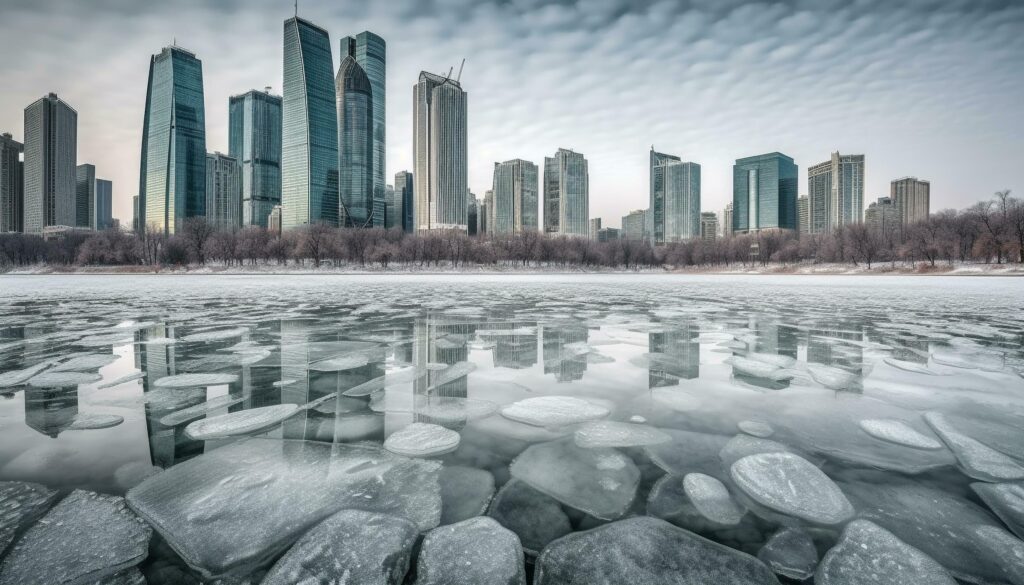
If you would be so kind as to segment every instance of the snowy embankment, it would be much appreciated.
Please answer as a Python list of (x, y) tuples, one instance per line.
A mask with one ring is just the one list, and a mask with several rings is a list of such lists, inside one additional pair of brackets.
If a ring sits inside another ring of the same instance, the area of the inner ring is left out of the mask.
[(1024, 276), (1024, 264), (1001, 264), (959, 263), (954, 264), (938, 263), (933, 267), (925, 263), (919, 263), (914, 266), (902, 264), (874, 263), (870, 269), (864, 264), (855, 265), (836, 263), (795, 263), (789, 264), (749, 265), (735, 264), (728, 266), (687, 267), (670, 271), (679, 274), (738, 274), (761, 275), (927, 275), (954, 276), (960, 275), (973, 276)]

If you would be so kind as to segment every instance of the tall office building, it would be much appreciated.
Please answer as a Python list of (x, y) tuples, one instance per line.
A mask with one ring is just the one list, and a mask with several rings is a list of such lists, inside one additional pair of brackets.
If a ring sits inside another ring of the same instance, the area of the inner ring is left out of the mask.
[(142, 226), (139, 222), (141, 216), (140, 207), (140, 196), (135, 194), (132, 198), (133, 207), (132, 224), (132, 231), (135, 233), (139, 233), (142, 228)]
[(544, 184), (545, 232), (566, 235), (589, 237), (589, 181), (588, 162), (582, 154), (565, 149), (559, 149), (553, 157), (545, 157)]
[(807, 195), (803, 195), (797, 198), (798, 231), (801, 235), (809, 233), (809, 199)]
[(365, 31), (355, 36), (341, 39), (341, 54), (343, 59), (347, 56), (351, 56), (366, 74), (372, 89), (372, 117), (373, 121), (372, 134), (372, 178), (373, 196), (379, 207), (385, 196), (386, 183), (386, 43), (379, 35)]
[(172, 46), (151, 57), (143, 129), (140, 180), (140, 224), (151, 230), (172, 235), (187, 218), (205, 216), (206, 161), (205, 116), (202, 63), (194, 54), (179, 47)]
[(904, 224), (910, 224), (927, 219), (930, 212), (930, 181), (920, 180), (915, 177), (905, 177), (891, 182), (890, 196), (895, 206), (899, 209), (901, 220)]
[(243, 226), (242, 193), (242, 186), (241, 167), (236, 159), (218, 152), (206, 154), (206, 218), (208, 222), (219, 229), (237, 229)]
[(328, 31), (296, 16), (284, 21), (284, 38), (282, 116), (282, 226), (286, 230), (309, 224), (322, 223), (336, 227), (339, 218), (338, 131), (335, 77)]
[(591, 240), (596, 240), (598, 235), (602, 228), (602, 222), (601, 218), (590, 218), (589, 236)]
[(229, 97), (229, 155), (237, 160), (241, 166), (243, 225), (267, 227), (267, 219), (273, 207), (281, 203), (282, 178), (281, 173), (282, 141), (282, 97), (271, 94), (269, 87), (264, 91), (251, 90), (244, 94)]
[(796, 209), (798, 168), (791, 158), (778, 152), (738, 159), (734, 165), (733, 189), (733, 231), (739, 233), (752, 233), (767, 229), (797, 229), (797, 213)]
[[(374, 151), (373, 89), (366, 73), (350, 53), (342, 59), (335, 81), (338, 123), (339, 181), (340, 198), (339, 207), (339, 223), (347, 227), (383, 227), (383, 213), (376, 215), (374, 205), (377, 199), (375, 190)], [(382, 188), (378, 198), (383, 200), (384, 193)]]
[(96, 179), (96, 198), (94, 207), (95, 213), (93, 221), (93, 229), (100, 230), (105, 230), (113, 228), (112, 205), (112, 183), (110, 180)]
[(702, 212), (700, 215), (700, 236), (703, 241), (714, 242), (717, 238), (719, 227), (719, 222), (717, 214), (713, 212)]
[(476, 199), (477, 213), (476, 235), (482, 236), (487, 234), (487, 214), (488, 212), (484, 200)]
[(723, 210), (723, 218), (722, 227), (723, 237), (730, 237), (733, 233), (733, 207), (732, 203), (728, 203)]
[(95, 166), (89, 163), (76, 166), (75, 222), (73, 226), (78, 228), (95, 229), (95, 207), (97, 194), (96, 189), (96, 177)]
[(399, 224), (404, 233), (411, 233), (415, 230), (414, 215), (414, 185), (413, 174), (407, 171), (401, 171), (395, 174), (394, 184), (396, 201), (399, 201), (401, 205), (401, 220)]
[(472, 192), (467, 189), (467, 231), (468, 235), (473, 236), (478, 235), (479, 206), (476, 196)]
[(808, 232), (813, 234), (826, 233), (843, 226), (862, 222), (863, 217), (864, 203), (863, 199), (864, 183), (864, 155), (843, 155), (835, 151), (829, 160), (812, 166), (808, 168)]
[(414, 173), (416, 203), (414, 207), (416, 231), (439, 229), (455, 229), (466, 231), (467, 213), (465, 192), (468, 188), (467, 115), (467, 97), (458, 80), (422, 72), (414, 89), (413, 143)]
[(489, 235), (493, 234), (494, 212), (494, 198), (493, 189), (485, 191), (483, 200), (484, 204), (484, 220), (482, 233)]
[(660, 244), (700, 237), (700, 192), (701, 186), (700, 167), (697, 163), (682, 162), (680, 158), (674, 155), (656, 152), (652, 147), (649, 156), (650, 184), (649, 206), (652, 243)]
[(654, 244), (662, 244), (666, 243), (665, 230), (665, 167), (667, 163), (677, 163), (681, 161), (680, 157), (655, 151), (652, 147), (649, 153), (649, 210), (652, 217), (653, 237)]
[(901, 212), (891, 197), (880, 197), (876, 202), (872, 202), (865, 211), (865, 224), (875, 232), (884, 233), (890, 230), (898, 229), (902, 222)]
[(620, 238), (624, 239), (640, 241), (647, 239), (648, 210), (635, 210), (622, 217)]
[(389, 229), (397, 227), (401, 228), (401, 201), (396, 199), (396, 195), (394, 186), (389, 184), (385, 186), (384, 196), (385, 204), (384, 228)]
[(493, 223), (490, 227), (492, 234), (517, 234), (538, 229), (538, 168), (534, 163), (519, 159), (515, 159), (501, 163), (495, 163), (494, 167), (492, 188), (494, 208), (488, 212), (493, 216)]
[(44, 227), (57, 226), (73, 227), (76, 223), (77, 112), (51, 92), (27, 107), (24, 112), (24, 130), (25, 134), (23, 174), (23, 230), (28, 233), (41, 233)]
[(15, 232), (23, 232), (23, 206), (24, 202), (23, 183), (23, 164), (20, 158), (24, 148), (22, 143), (13, 140), (12, 134), (5, 133), (0, 136), (0, 233)]

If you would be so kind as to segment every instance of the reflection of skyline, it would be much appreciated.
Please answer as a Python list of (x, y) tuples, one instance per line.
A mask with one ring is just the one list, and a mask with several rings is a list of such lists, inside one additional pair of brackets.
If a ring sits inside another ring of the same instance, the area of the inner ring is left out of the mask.
[(55, 438), (72, 424), (79, 411), (79, 402), (77, 388), (43, 388), (27, 387), (24, 391), (24, 418), (26, 425), (42, 434)]
[[(498, 335), (494, 337), (493, 360), (494, 366), (513, 369), (523, 369), (528, 368), (536, 364), (538, 359), (538, 338), (536, 322), (501, 322), (503, 323), (486, 324), (488, 329), (499, 331), (515, 331), (515, 334), (505, 335)], [(530, 333), (521, 333), (524, 331), (530, 331)]]
[(584, 356), (571, 352), (566, 346), (573, 343), (586, 343), (589, 338), (589, 330), (584, 326), (561, 326), (556, 329), (551, 326), (544, 326), (539, 329), (542, 339), (544, 370), (544, 374), (553, 374), (558, 382), (568, 382), (580, 380), (588, 368)]
[[(861, 344), (865, 338), (860, 323), (840, 322), (828, 324), (817, 324), (808, 331), (807, 352), (807, 362), (837, 367), (859, 375), (863, 375), (863, 348)], [(841, 339), (856, 342), (856, 344), (842, 343), (836, 339)]]
[(427, 375), (415, 381), (414, 390), (415, 396), (428, 396), (464, 398), (468, 396), (468, 384), (466, 375), (437, 385), (437, 381), (442, 379), (444, 370), (430, 369), (427, 364), (444, 364), (450, 366), (467, 361), (469, 356), (469, 341), (474, 335), (478, 325), (460, 318), (429, 314), (416, 319), (413, 330), (413, 354), (415, 368), (428, 370)]
[(648, 387), (652, 388), (678, 385), (682, 379), (692, 380), (699, 377), (700, 345), (697, 339), (698, 329), (692, 321), (681, 324), (664, 323), (666, 327), (672, 326), (671, 330), (648, 333), (648, 350), (650, 354), (661, 354), (656, 358), (652, 356), (648, 366)]

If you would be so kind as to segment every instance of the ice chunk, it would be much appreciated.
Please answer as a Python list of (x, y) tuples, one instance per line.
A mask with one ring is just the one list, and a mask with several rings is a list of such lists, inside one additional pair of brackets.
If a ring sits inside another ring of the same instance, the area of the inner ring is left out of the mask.
[(194, 333), (181, 338), (182, 341), (189, 342), (204, 342), (217, 341), (239, 337), (249, 332), (249, 328), (245, 327), (237, 327), (237, 328), (207, 331)]
[(854, 520), (847, 525), (839, 542), (823, 558), (815, 574), (815, 585), (901, 585), (909, 583), (918, 583), (932, 585), (957, 585), (955, 581), (938, 562), (919, 550), (905, 543), (890, 532), (867, 520)]
[(114, 380), (97, 386), (97, 389), (105, 389), (146, 377), (146, 372), (135, 372), (121, 377)]
[(735, 462), (749, 455), (765, 453), (795, 453), (817, 465), (821, 462), (820, 459), (812, 459), (811, 456), (776, 441), (740, 434), (732, 438), (722, 449), (719, 454), (723, 469), (727, 472)]
[(424, 418), (437, 423), (449, 424), (486, 418), (492, 415), (499, 409), (496, 403), (484, 400), (455, 397), (431, 397), (429, 401), (417, 407), (416, 412)]
[(209, 373), (207, 374), (195, 373), (168, 376), (158, 379), (152, 384), (156, 388), (180, 388), (203, 387), (218, 385), (232, 384), (238, 381), (238, 376), (234, 374), (218, 373)]
[(725, 361), (732, 365), (735, 371), (750, 376), (758, 378), (766, 378), (771, 379), (774, 373), (780, 369), (780, 366), (762, 361), (746, 358), (739, 356), (735, 356)]
[(807, 369), (814, 381), (832, 390), (841, 391), (849, 390), (855, 388), (860, 380), (858, 375), (840, 368), (819, 364), (808, 364)]
[(110, 354), (88, 354), (75, 357), (54, 367), (50, 372), (73, 372), (92, 371), (97, 370), (112, 363), (117, 360), (117, 356)]
[(344, 395), (351, 397), (359, 397), (368, 395), (385, 388), (386, 376), (379, 376), (368, 381), (357, 385), (341, 393)]
[(464, 377), (476, 370), (476, 364), (469, 362), (458, 362), (441, 370), (435, 375), (430, 378), (430, 389), (434, 389), (438, 387)]
[(1024, 542), (998, 527), (985, 525), (971, 527), (971, 529), (975, 537), (977, 545), (986, 561), (998, 567), (1003, 573), (1006, 580), (1016, 585), (1024, 584)]
[(109, 428), (120, 425), (125, 420), (121, 416), (109, 414), (101, 414), (81, 413), (76, 415), (67, 430), (95, 430)]
[(76, 584), (90, 583), (115, 574), (142, 561), (147, 555), (152, 530), (128, 509), (123, 498), (80, 490), (76, 490), (59, 503), (25, 533), (11, 549), (0, 568), (0, 585), (23, 585), (31, 583)]
[(584, 449), (577, 447), (572, 441), (562, 440), (530, 446), (513, 462), (510, 469), (512, 476), (520, 479), (565, 504), (601, 519), (610, 520), (620, 517), (629, 507), (635, 496), (640, 473), (633, 461), (618, 451), (606, 448)]
[(77, 386), (81, 384), (86, 384), (98, 381), (103, 378), (98, 373), (76, 372), (58, 372), (48, 371), (38, 374), (27, 381), (30, 386), (42, 388), (60, 388)]
[(657, 466), (669, 473), (681, 477), (693, 472), (699, 472), (714, 476), (722, 475), (719, 454), (729, 441), (729, 437), (712, 434), (664, 429), (672, 438), (672, 442), (663, 444), (647, 446), (644, 449)]
[(685, 476), (683, 484), (686, 495), (700, 514), (709, 520), (720, 525), (729, 526), (738, 524), (746, 512), (733, 501), (728, 490), (724, 484), (713, 477), (699, 473), (690, 473)]
[(958, 431), (940, 412), (927, 412), (924, 419), (955, 454), (963, 472), (970, 477), (984, 481), (997, 482), (1024, 479), (1024, 468), (1008, 456)]
[(479, 517), (434, 529), (425, 535), (418, 558), (416, 585), (526, 585), (526, 580), (523, 549), (517, 536), (491, 518)]
[(229, 395), (225, 395), (216, 397), (210, 400), (175, 412), (162, 417), (159, 422), (165, 426), (175, 426), (195, 419), (204, 416), (210, 411), (223, 408), (227, 408), (244, 401), (245, 397), (240, 397)]
[(501, 488), (491, 504), (488, 515), (518, 535), (524, 548), (528, 554), (535, 556), (552, 541), (573, 531), (568, 518), (557, 501), (541, 492), (534, 489), (524, 482), (513, 478)]
[(0, 558), (3, 558), (4, 552), (14, 539), (16, 534), (27, 528), (44, 513), (53, 503), (59, 493), (37, 483), (17, 482), (5, 482), (0, 482)]
[(933, 438), (918, 432), (903, 421), (892, 419), (866, 419), (859, 422), (860, 427), (868, 434), (877, 439), (917, 449), (933, 450), (942, 448), (943, 444)]
[(584, 448), (619, 447), (626, 447), (652, 445), (670, 442), (672, 437), (659, 429), (647, 426), (613, 421), (593, 421), (582, 424), (574, 433), (574, 439), (577, 445)]
[(832, 525), (844, 522), (854, 514), (853, 507), (836, 484), (820, 470), (808, 461), (792, 453), (762, 453), (744, 457), (733, 464), (730, 469), (731, 478), (742, 491), (756, 502), (780, 513), (819, 524)]
[(137, 567), (132, 567), (95, 583), (95, 585), (147, 585), (147, 582), (142, 572)]
[(448, 525), (484, 514), (495, 493), (495, 483), (493, 475), (487, 470), (461, 466), (445, 466), (441, 471), (440, 480), (442, 504), (441, 525)]
[(436, 527), (442, 514), (438, 474), (440, 465), (434, 462), (397, 457), (375, 446), (255, 438), (233, 443), (178, 464), (146, 480), (128, 492), (128, 504), (146, 518), (184, 560), (207, 579), (231, 576), (242, 577), (268, 563), (311, 527), (333, 513), (350, 508), (391, 514), (412, 520), (420, 531)]
[(304, 534), (271, 569), (263, 580), (261, 585), (291, 585), (299, 583), (347, 583), (373, 585), (400, 585), (407, 571), (418, 532), (416, 525), (406, 519), (386, 514), (356, 510), (342, 510), (328, 518)]
[(1019, 537), (1024, 538), (1024, 482), (994, 484), (978, 482), (971, 484), (971, 487), (992, 511), (1001, 518), (1006, 525)]
[(352, 355), (347, 355), (328, 359), (316, 362), (309, 365), (309, 369), (314, 371), (327, 372), (346, 371), (364, 366), (369, 363), (369, 356), (364, 353), (357, 353)]
[[(571, 534), (549, 545), (537, 559), (534, 583), (538, 585), (621, 583), (679, 585), (777, 585), (778, 581), (765, 565), (749, 555), (708, 540), (656, 518), (638, 517), (611, 523), (588, 531)], [(604, 555), (599, 551), (612, 551)]]
[(427, 423), (413, 423), (390, 435), (384, 442), (384, 448), (396, 454), (412, 457), (429, 457), (449, 453), (457, 449), (460, 441), (459, 433), (439, 425)]
[(737, 426), (739, 430), (749, 435), (760, 438), (766, 438), (771, 436), (774, 434), (774, 430), (772, 426), (766, 423), (759, 421), (746, 420), (738, 422)]
[(26, 368), (0, 373), (0, 388), (8, 388), (21, 385), (49, 366), (52, 362), (48, 360)]
[(772, 365), (778, 368), (791, 368), (796, 365), (797, 360), (792, 357), (784, 355), (755, 352), (749, 352), (746, 358)]
[(758, 552), (757, 557), (766, 564), (777, 574), (794, 580), (801, 581), (808, 579), (813, 575), (818, 562), (818, 553), (813, 540), (810, 535), (804, 530), (796, 528), (785, 528), (772, 536), (769, 540)]
[(249, 434), (275, 426), (298, 412), (299, 406), (292, 404), (280, 404), (228, 413), (193, 422), (186, 427), (185, 434), (189, 437), (196, 440), (204, 440)]
[(610, 414), (608, 409), (591, 403), (585, 400), (568, 396), (544, 396), (524, 399), (507, 406), (501, 410), (501, 414), (508, 419), (536, 426), (549, 427), (558, 427), (602, 418)]

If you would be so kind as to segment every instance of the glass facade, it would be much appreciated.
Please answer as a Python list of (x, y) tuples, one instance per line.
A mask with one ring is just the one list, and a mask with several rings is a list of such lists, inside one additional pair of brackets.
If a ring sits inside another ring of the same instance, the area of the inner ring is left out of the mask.
[(256, 225), (266, 228), (269, 214), (275, 206), (280, 205), (281, 197), (282, 98), (269, 93), (252, 90), (245, 94), (231, 97), (229, 101), (229, 155), (239, 161), (241, 172), (243, 226)]
[(762, 229), (797, 229), (797, 211), (796, 207), (797, 193), (798, 167), (789, 157), (778, 152), (739, 159), (734, 164), (732, 216), (732, 224), (733, 232), (752, 232)]
[(206, 217), (208, 222), (220, 229), (237, 229), (242, 227), (242, 189), (241, 168), (236, 158), (217, 153), (209, 153), (206, 158)]
[(414, 230), (414, 193), (413, 188), (414, 184), (412, 172), (404, 171), (396, 173), (394, 181), (395, 198), (399, 203), (401, 207), (401, 222), (399, 226), (406, 233), (412, 233)]
[[(372, 179), (373, 197), (378, 201), (384, 198), (386, 185), (386, 42), (379, 36), (367, 30), (353, 37), (347, 37), (341, 40), (341, 56), (352, 56), (365, 73), (372, 89)], [(375, 216), (374, 227), (381, 227), (380, 218)]]
[(285, 230), (313, 223), (338, 224), (338, 168), (337, 113), (334, 76), (329, 36), (326, 30), (297, 17), (284, 21), (284, 77), (282, 107), (282, 223)]
[(681, 160), (678, 156), (657, 152), (652, 149), (649, 154), (649, 163), (650, 177), (649, 188), (650, 192), (649, 199), (649, 209), (652, 216), (653, 238), (655, 244), (662, 244), (666, 242), (665, 193), (665, 165), (673, 162), (677, 162)]
[(96, 197), (95, 210), (94, 229), (99, 230), (106, 230), (113, 227), (112, 208), (112, 183), (110, 180), (96, 179)]
[(383, 197), (375, 197), (374, 175), (373, 104), (373, 91), (366, 73), (352, 56), (345, 56), (339, 68), (336, 79), (338, 131), (340, 207), (341, 223), (347, 227), (383, 227), (384, 212), (375, 213), (375, 201), (383, 201)]
[(25, 131), (23, 175), (23, 229), (29, 233), (41, 233), (44, 227), (55, 226), (76, 226), (77, 112), (52, 93), (28, 106), (24, 113), (24, 127)]
[(845, 155), (835, 152), (828, 161), (808, 167), (808, 231), (813, 234), (826, 233), (838, 227), (862, 222), (864, 206), (863, 200), (864, 182), (864, 155)]
[(147, 229), (173, 235), (186, 218), (204, 216), (206, 200), (206, 162), (205, 117), (202, 64), (192, 53), (178, 47), (167, 47), (151, 58), (150, 71), (144, 122), (140, 180), (140, 205)]
[(589, 180), (588, 163), (582, 154), (559, 148), (554, 157), (545, 157), (545, 232), (567, 235), (589, 237)]
[(23, 145), (13, 140), (11, 134), (5, 133), (0, 136), (0, 233), (23, 231), (22, 219), (23, 215), (23, 168), (20, 156), (23, 150)]
[(84, 164), (76, 166), (75, 227), (91, 229), (95, 227), (94, 218), (94, 213), (96, 197), (96, 179), (95, 166), (91, 164)]
[(497, 234), (523, 233), (525, 231), (536, 231), (538, 227), (538, 170), (536, 165), (528, 161), (516, 159), (502, 163), (495, 163), (492, 188), (493, 198), (493, 209), (488, 211), (493, 222), (489, 225), (490, 233)]
[[(663, 225), (662, 232), (663, 242), (672, 242), (683, 241), (700, 237), (701, 189), (701, 168), (699, 164), (687, 162), (671, 162), (661, 166), (664, 183), (663, 210)], [(654, 232), (656, 238), (658, 232), (657, 223), (655, 223)]]
[(467, 95), (456, 80), (421, 71), (418, 84), (414, 87), (414, 171), (416, 203), (414, 207), (416, 230), (449, 229), (467, 231), (468, 216), (466, 194), (468, 188)]

